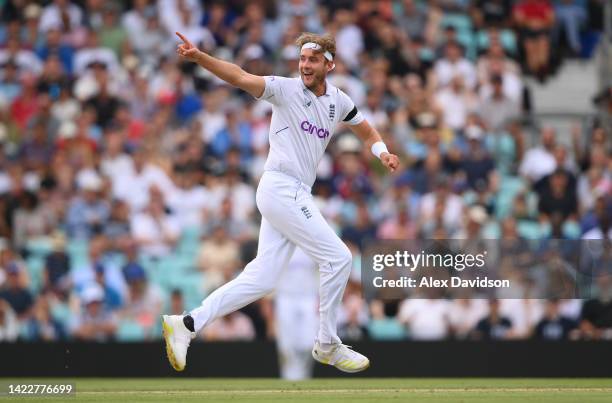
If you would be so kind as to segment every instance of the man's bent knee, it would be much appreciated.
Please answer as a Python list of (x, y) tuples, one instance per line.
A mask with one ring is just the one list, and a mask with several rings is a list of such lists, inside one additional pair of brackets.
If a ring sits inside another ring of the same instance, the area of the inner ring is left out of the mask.
[(337, 266), (337, 269), (350, 270), (352, 266), (352, 255), (350, 251), (346, 245), (342, 244), (342, 246), (338, 248), (337, 252), (331, 262), (333, 266)]

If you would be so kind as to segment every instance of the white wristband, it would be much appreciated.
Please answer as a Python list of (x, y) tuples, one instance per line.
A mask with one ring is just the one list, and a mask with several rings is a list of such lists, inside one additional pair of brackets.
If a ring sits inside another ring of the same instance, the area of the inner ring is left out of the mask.
[(388, 150), (384, 142), (380, 141), (378, 141), (373, 144), (371, 148), (372, 153), (378, 158), (380, 159), (383, 152), (387, 152), (388, 154)]

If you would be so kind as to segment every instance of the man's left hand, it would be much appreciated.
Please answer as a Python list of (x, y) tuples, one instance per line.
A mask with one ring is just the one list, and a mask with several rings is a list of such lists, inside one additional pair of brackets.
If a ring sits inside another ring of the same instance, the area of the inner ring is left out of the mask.
[(388, 168), (390, 172), (395, 172), (396, 170), (399, 166), (399, 158), (395, 155), (387, 152), (383, 152), (381, 156), (381, 161), (384, 166)]

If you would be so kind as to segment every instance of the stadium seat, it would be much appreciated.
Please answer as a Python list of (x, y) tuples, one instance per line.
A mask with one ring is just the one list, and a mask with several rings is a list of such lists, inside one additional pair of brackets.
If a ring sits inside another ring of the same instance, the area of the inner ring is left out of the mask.
[(581, 235), (581, 229), (579, 224), (575, 221), (567, 221), (563, 223), (562, 229), (562, 233), (565, 239), (580, 239)]
[[(500, 38), (501, 44), (505, 51), (510, 55), (516, 55), (517, 51), (517, 41), (516, 34), (512, 30), (504, 29), (500, 31)], [(490, 41), (488, 33), (486, 30), (480, 30), (476, 35), (476, 40), (477, 46), (479, 50), (486, 50), (489, 46)]]
[(406, 338), (406, 330), (402, 324), (398, 320), (391, 318), (384, 318), (386, 319), (372, 320), (368, 325), (368, 331), (371, 338), (375, 340), (401, 340)]
[(30, 255), (45, 256), (51, 252), (53, 248), (50, 239), (36, 238), (36, 239), (28, 240), (26, 243), (26, 248), (30, 254)]
[(74, 240), (70, 240), (67, 245), (66, 250), (70, 258), (73, 267), (81, 267), (87, 265), (89, 260), (88, 256), (89, 254), (89, 245), (88, 240), (76, 239)]
[(524, 220), (519, 220), (517, 223), (517, 231), (519, 236), (526, 239), (531, 240), (535, 240), (542, 239), (545, 235), (545, 230), (538, 221)]
[(45, 260), (42, 256), (33, 255), (28, 257), (26, 261), (26, 267), (30, 277), (30, 290), (35, 294), (39, 292), (42, 287), (43, 277), (43, 273), (45, 266)]
[(506, 133), (488, 135), (485, 139), (485, 143), (488, 150), (494, 157), (496, 161), (496, 167), (499, 173), (504, 176), (509, 175), (516, 155), (516, 148), (515, 143), (511, 136)]
[(145, 330), (141, 325), (134, 321), (127, 319), (125, 319), (120, 321), (117, 328), (116, 335), (117, 341), (124, 342), (134, 342), (143, 341), (145, 338)]
[(525, 183), (523, 179), (516, 176), (503, 176), (500, 180), (500, 186), (496, 198), (496, 215), (500, 220), (506, 217), (511, 213), (514, 200), (518, 193), (525, 189)]
[(185, 306), (198, 306), (205, 295), (204, 291), (205, 275), (199, 272), (191, 272), (180, 275), (169, 276), (166, 280), (166, 286), (168, 290), (178, 289), (182, 291)]
[(471, 19), (467, 15), (459, 13), (445, 13), (442, 18), (441, 26), (445, 27), (452, 26), (459, 32), (466, 31), (472, 31), (472, 23)]
[(499, 239), (501, 236), (501, 229), (499, 223), (496, 221), (491, 221), (484, 225), (484, 226), (481, 231), (482, 237), (484, 239)]

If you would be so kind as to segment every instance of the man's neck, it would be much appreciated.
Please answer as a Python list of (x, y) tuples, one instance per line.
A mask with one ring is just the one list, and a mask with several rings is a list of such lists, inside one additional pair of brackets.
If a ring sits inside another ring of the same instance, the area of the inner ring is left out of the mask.
[(314, 93), (318, 98), (326, 93), (326, 82), (324, 79), (323, 82), (313, 89), (309, 88), (310, 91)]

